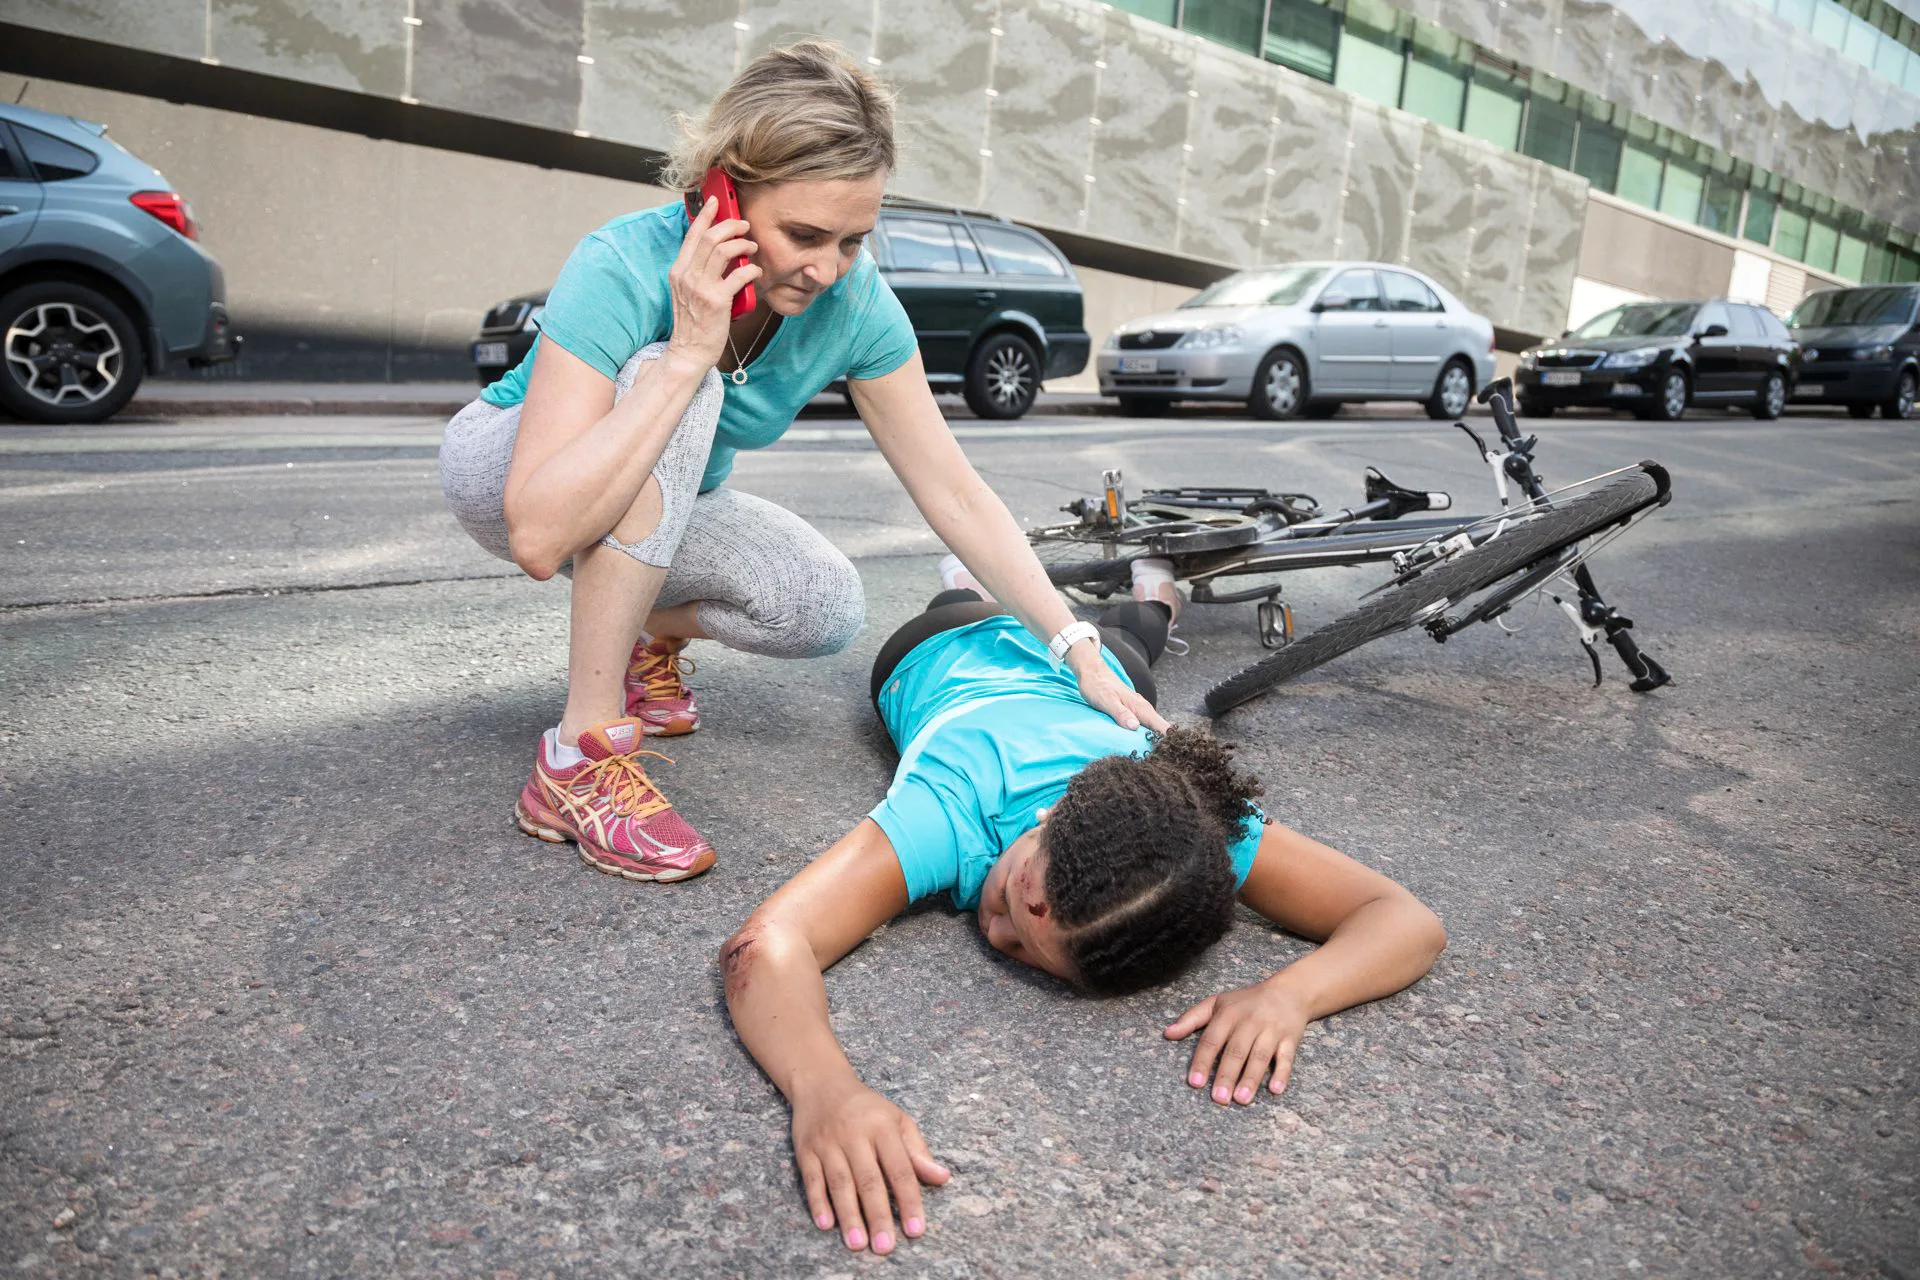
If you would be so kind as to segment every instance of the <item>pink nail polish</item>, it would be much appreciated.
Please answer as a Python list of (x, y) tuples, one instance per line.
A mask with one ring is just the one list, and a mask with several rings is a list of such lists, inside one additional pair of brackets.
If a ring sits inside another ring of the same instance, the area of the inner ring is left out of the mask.
[(905, 1221), (904, 1227), (906, 1234), (910, 1236), (919, 1236), (924, 1230), (924, 1222), (918, 1218), (910, 1218)]
[(877, 1252), (888, 1252), (893, 1246), (893, 1240), (890, 1234), (882, 1233), (874, 1237), (873, 1246)]
[(849, 1248), (857, 1251), (865, 1247), (867, 1243), (865, 1232), (859, 1229), (855, 1229), (847, 1234), (846, 1241)]
[(1253, 1095), (1251, 1088), (1243, 1087), (1237, 1091), (1236, 1096), (1239, 1102), (1244, 1103), (1250, 1102)]
[(1204, 1086), (1206, 1079), (1204, 1073), (1194, 1072), (1189, 1077), (1189, 1082), (1190, 1086), (1198, 1088)]
[(833, 1224), (833, 1219), (831, 1215), (826, 1213), (821, 1213), (815, 1219), (817, 1226), (823, 1229), (830, 1228)]
[(1213, 1092), (1213, 1098), (1216, 1102), (1223, 1103), (1229, 1101), (1229, 1092), (1223, 1087), (1218, 1087)]

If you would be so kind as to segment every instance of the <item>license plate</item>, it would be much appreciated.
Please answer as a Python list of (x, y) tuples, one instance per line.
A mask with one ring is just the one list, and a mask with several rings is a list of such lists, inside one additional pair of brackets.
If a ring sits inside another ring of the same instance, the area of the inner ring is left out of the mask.
[(484, 342), (474, 344), (472, 348), (472, 360), (474, 364), (488, 366), (501, 366), (508, 363), (508, 344), (504, 342)]
[(1826, 388), (1823, 384), (1811, 384), (1803, 383), (1796, 386), (1795, 395), (1802, 397), (1816, 397), (1824, 395)]
[(1582, 376), (1579, 371), (1549, 371), (1542, 374), (1542, 384), (1546, 386), (1564, 387), (1580, 385)]
[(1127, 356), (1119, 358), (1118, 371), (1124, 373), (1153, 373), (1158, 372), (1158, 357)]

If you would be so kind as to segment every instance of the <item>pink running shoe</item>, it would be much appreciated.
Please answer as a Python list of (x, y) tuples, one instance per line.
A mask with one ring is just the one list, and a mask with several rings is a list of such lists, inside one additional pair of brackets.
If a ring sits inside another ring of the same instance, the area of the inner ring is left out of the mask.
[(683, 678), (694, 670), (693, 660), (679, 656), (689, 641), (660, 639), (634, 647), (625, 680), (627, 715), (638, 720), (647, 736), (677, 736), (693, 732), (700, 726), (696, 699)]
[(717, 859), (712, 847), (679, 816), (645, 771), (639, 756), (667, 757), (637, 748), (644, 732), (639, 721), (624, 718), (582, 732), (578, 745), (587, 759), (564, 769), (549, 764), (543, 738), (532, 774), (515, 805), (520, 830), (548, 843), (576, 842), (582, 860), (595, 869), (632, 880), (669, 882), (690, 878), (708, 870)]

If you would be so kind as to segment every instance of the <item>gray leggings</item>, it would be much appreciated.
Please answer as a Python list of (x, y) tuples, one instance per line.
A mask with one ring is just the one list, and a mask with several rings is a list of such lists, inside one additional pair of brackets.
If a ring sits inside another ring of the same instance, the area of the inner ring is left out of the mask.
[[(848, 558), (798, 516), (762, 499), (724, 488), (698, 493), (723, 401), (722, 378), (710, 369), (652, 472), (661, 489), (663, 514), (655, 533), (638, 543), (623, 544), (606, 534), (600, 542), (668, 571), (656, 608), (700, 601), (699, 624), (709, 636), (733, 649), (774, 657), (816, 657), (838, 652), (849, 646), (864, 621), (865, 602), (860, 578)], [(520, 406), (499, 407), (478, 398), (453, 417), (444, 434), (439, 459), (443, 491), (454, 516), (481, 547), (503, 559), (512, 560), (504, 512), (504, 488), (520, 420)], [(666, 346), (660, 342), (644, 348), (624, 365), (615, 384), (615, 402), (629, 391), (643, 361), (659, 358)]]

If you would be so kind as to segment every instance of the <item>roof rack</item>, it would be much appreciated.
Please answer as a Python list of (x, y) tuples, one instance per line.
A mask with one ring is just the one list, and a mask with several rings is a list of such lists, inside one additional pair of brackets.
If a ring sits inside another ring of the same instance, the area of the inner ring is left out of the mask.
[(968, 209), (945, 203), (929, 201), (889, 194), (883, 198), (883, 208), (934, 212), (1006, 223), (1012, 222), (1004, 215), (985, 211)]

